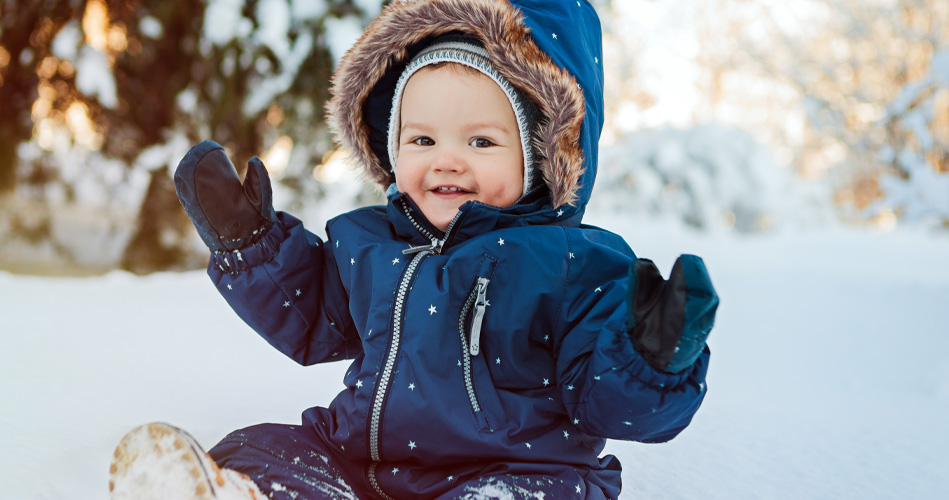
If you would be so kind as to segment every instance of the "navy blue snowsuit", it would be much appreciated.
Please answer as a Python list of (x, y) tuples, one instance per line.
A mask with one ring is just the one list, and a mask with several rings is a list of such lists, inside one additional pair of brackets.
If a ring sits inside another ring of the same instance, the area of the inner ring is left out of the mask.
[[(523, 499), (533, 492), (545, 492), (548, 498), (618, 498), (621, 467), (614, 456), (599, 457), (607, 438), (652, 442), (669, 441), (688, 425), (704, 397), (709, 353), (707, 347), (690, 367), (674, 375), (654, 369), (636, 349), (630, 335), (626, 301), (633, 253), (621, 238), (605, 230), (579, 224), (593, 185), (603, 104), (599, 21), (587, 1), (531, 1), (465, 2), (433, 0), (391, 5), (342, 63), (335, 80), (336, 101), (330, 105), (343, 139), (383, 185), (391, 180), (380, 134), (388, 117), (392, 82), (418, 43), (433, 35), (460, 29), (482, 37), (494, 32), (477, 26), (485, 16), (461, 11), (425, 10), (471, 3), (470, 10), (493, 9), (501, 26), (517, 25), (541, 51), (534, 55), (513, 54), (514, 63), (525, 65), (523, 57), (537, 57), (537, 65), (567, 70), (534, 77), (565, 82), (575, 93), (572, 102), (555, 89), (535, 89), (530, 94), (547, 120), (542, 131), (545, 185), (513, 208), (497, 208), (473, 201), (464, 205), (446, 232), (433, 228), (405, 194), (391, 193), (386, 206), (363, 208), (328, 221), (325, 242), (306, 230), (298, 219), (281, 212), (269, 232), (251, 248), (212, 255), (208, 274), (233, 309), (272, 345), (302, 365), (352, 358), (343, 390), (328, 407), (307, 409), (301, 426), (259, 425), (233, 433), (210, 452), (220, 465), (245, 472), (275, 498), (460, 498), (502, 487)], [(391, 43), (393, 19), (402, 14), (419, 22), (411, 37), (392, 49), (394, 62), (379, 69), (357, 56), (377, 52), (374, 42)], [(516, 86), (527, 87), (531, 83), (500, 59), (500, 49), (484, 39), (495, 63)], [(370, 84), (368, 93), (346, 84), (346, 77)]]

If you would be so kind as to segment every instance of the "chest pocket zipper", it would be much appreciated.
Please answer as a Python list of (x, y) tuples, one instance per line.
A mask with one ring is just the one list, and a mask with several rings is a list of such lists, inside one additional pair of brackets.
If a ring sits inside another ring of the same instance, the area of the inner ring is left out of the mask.
[(480, 352), (480, 340), (482, 324), (487, 304), (486, 294), (488, 285), (490, 280), (483, 277), (479, 277), (477, 283), (475, 293), (476, 293), (474, 305), (474, 315), (472, 321), (470, 337), (469, 352), (471, 356), (477, 356)]
[[(458, 326), (462, 351), (460, 362), (463, 371), (464, 383), (472, 412), (479, 427), (482, 431), (493, 432), (492, 426), (484, 412), (478, 397), (474, 381), (474, 374), (475, 368), (472, 362), (480, 352), (480, 338), (487, 301), (486, 294), (490, 279), (479, 276), (474, 287), (467, 297), (460, 313)], [(466, 327), (470, 318), (470, 330)]]

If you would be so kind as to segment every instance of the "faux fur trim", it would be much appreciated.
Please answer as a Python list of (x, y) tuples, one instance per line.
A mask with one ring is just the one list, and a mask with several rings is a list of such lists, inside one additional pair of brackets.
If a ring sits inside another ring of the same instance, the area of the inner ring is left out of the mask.
[(585, 111), (584, 97), (574, 77), (553, 62), (549, 55), (535, 44), (519, 10), (506, 0), (417, 0), (412, 2), (395, 1), (388, 5), (341, 60), (332, 80), (331, 90), (332, 98), (326, 105), (329, 123), (340, 143), (373, 181), (385, 188), (393, 181), (391, 173), (369, 146), (369, 129), (363, 118), (363, 108), (370, 91), (378, 83), (392, 63), (404, 60), (410, 47), (429, 37), (453, 31), (461, 31), (476, 37), (482, 41), (498, 71), (525, 94), (536, 106), (541, 116), (532, 136), (538, 156), (534, 161), (550, 191), (553, 208), (576, 203), (584, 159), (579, 142)]

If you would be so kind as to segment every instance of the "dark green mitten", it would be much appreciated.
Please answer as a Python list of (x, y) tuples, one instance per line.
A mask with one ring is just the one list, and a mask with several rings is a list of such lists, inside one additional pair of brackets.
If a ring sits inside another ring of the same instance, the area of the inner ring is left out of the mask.
[(630, 280), (627, 299), (628, 313), (628, 328), (637, 349), (654, 368), (670, 373), (677, 373), (691, 366), (704, 349), (706, 340), (714, 323), (714, 319), (719, 300), (702, 259), (693, 255), (682, 255), (676, 261), (668, 280), (664, 280), (654, 263), (647, 259), (636, 259), (630, 266)]

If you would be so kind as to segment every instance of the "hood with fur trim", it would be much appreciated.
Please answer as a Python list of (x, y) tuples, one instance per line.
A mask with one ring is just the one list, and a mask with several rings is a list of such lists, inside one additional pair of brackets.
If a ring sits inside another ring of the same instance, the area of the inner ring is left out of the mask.
[(496, 69), (531, 100), (540, 115), (532, 137), (535, 150), (535, 166), (542, 175), (550, 194), (538, 208), (543, 211), (557, 211), (561, 222), (570, 220), (578, 224), (592, 189), (596, 168), (597, 144), (602, 126), (602, 61), (600, 24), (596, 13), (587, 0), (417, 0), (395, 1), (388, 5), (341, 60), (332, 80), (332, 98), (327, 105), (328, 118), (338, 140), (368, 177), (385, 188), (394, 182), (386, 152), (386, 135), (394, 87), (406, 64), (432, 39), (445, 33), (459, 32), (474, 36), (483, 43)]

